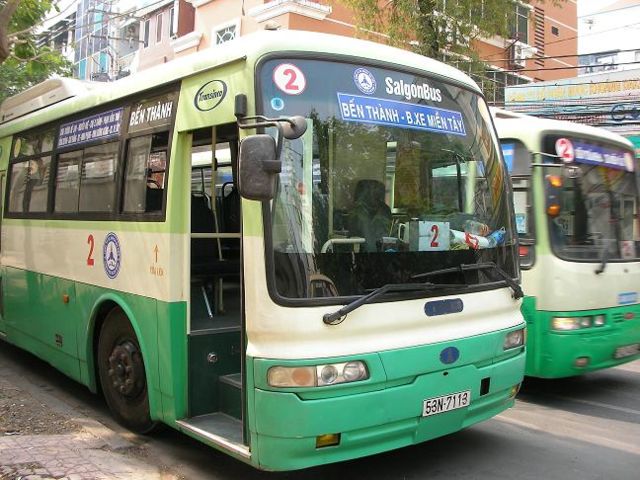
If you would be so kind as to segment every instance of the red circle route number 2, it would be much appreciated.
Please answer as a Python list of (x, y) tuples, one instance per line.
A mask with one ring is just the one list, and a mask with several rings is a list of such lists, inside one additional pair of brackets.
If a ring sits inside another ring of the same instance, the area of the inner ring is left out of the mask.
[(299, 95), (306, 89), (306, 79), (304, 73), (296, 66), (292, 64), (285, 64), (287, 63), (278, 65), (274, 70), (273, 75), (273, 81), (280, 90), (289, 95)]
[(571, 141), (566, 138), (560, 138), (555, 142), (555, 147), (557, 155), (566, 163), (572, 163), (575, 157), (574, 148)]

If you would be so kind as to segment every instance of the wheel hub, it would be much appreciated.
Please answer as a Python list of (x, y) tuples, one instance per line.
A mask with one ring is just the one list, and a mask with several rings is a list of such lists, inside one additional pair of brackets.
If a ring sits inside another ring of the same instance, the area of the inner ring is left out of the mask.
[(140, 394), (144, 387), (144, 370), (140, 353), (134, 342), (127, 340), (115, 346), (111, 353), (108, 360), (109, 364), (108, 375), (114, 389), (122, 395), (126, 397), (134, 397)]

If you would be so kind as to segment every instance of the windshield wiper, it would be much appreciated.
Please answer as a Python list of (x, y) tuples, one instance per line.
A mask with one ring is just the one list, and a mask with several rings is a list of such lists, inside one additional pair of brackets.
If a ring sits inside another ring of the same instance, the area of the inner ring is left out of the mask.
[(459, 266), (441, 269), (411, 276), (412, 279), (423, 278), (450, 273), (461, 273), (468, 271), (490, 269), (494, 271), (506, 281), (507, 285), (513, 290), (513, 298), (516, 299), (522, 298), (524, 294), (519, 284), (511, 278), (512, 277), (493, 262), (484, 262), (486, 263), (468, 264), (460, 264)]
[(429, 291), (442, 288), (468, 288), (468, 285), (462, 284), (439, 284), (427, 282), (426, 283), (410, 284), (387, 284), (372, 291), (368, 295), (363, 296), (332, 313), (328, 313), (323, 316), (323, 322), (328, 325), (337, 325), (343, 321), (347, 314), (365, 304), (369, 303), (376, 298), (390, 292), (415, 291)]

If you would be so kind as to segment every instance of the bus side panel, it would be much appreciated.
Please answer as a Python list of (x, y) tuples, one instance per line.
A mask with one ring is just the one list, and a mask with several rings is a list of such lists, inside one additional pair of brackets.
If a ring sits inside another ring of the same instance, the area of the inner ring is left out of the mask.
[(153, 419), (161, 419), (161, 410), (158, 390), (159, 390), (158, 354), (157, 341), (157, 314), (156, 299), (115, 291), (110, 291), (103, 288), (77, 283), (77, 290), (78, 302), (82, 307), (81, 315), (83, 320), (78, 326), (78, 340), (83, 382), (93, 390), (98, 383), (96, 367), (95, 347), (100, 332), (95, 328), (96, 314), (104, 302), (109, 302), (117, 304), (127, 316), (136, 334), (143, 356), (148, 388), (151, 415)]
[[(2, 242), (1, 238), (2, 234), (2, 222), (4, 214), (4, 203), (6, 183), (6, 172), (8, 167), (8, 163), (12, 137), (8, 137), (0, 140), (0, 259), (1, 255)], [(4, 313), (2, 305), (3, 300), (2, 295), (2, 280), (4, 273), (4, 269), (0, 260), (0, 340), (5, 333), (5, 328)]]
[(537, 313), (536, 304), (536, 297), (532, 296), (524, 296), (521, 308), (522, 313), (527, 325), (526, 354), (526, 371), (525, 375), (532, 375), (529, 373), (539, 369), (539, 360), (535, 353), (539, 351), (540, 335), (539, 323), (536, 318)]
[(160, 374), (159, 385), (162, 401), (162, 415), (167, 423), (186, 417), (188, 404), (187, 391), (187, 337), (186, 333), (187, 327), (187, 302), (158, 302), (157, 306), (158, 312), (158, 367)]
[(74, 282), (17, 268), (5, 268), (3, 278), (4, 308), (8, 338), (17, 345), (35, 354), (75, 380), (81, 381), (77, 344), (77, 324), (83, 321), (79, 299), (76, 298)]

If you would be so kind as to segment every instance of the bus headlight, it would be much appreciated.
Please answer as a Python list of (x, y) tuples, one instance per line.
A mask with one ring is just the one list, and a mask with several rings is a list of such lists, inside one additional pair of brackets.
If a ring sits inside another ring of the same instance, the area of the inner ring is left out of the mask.
[(505, 338), (503, 345), (503, 349), (507, 350), (519, 347), (524, 345), (525, 341), (525, 336), (526, 336), (524, 327), (521, 329), (515, 330), (508, 333)]
[(552, 320), (551, 326), (553, 330), (562, 331), (580, 330), (595, 327), (600, 327), (605, 325), (606, 321), (605, 315), (596, 315), (594, 316), (570, 317), (554, 317)]
[(308, 387), (323, 386), (354, 382), (368, 379), (369, 375), (365, 363), (361, 361), (352, 361), (350, 362), (300, 367), (290, 367), (276, 366), (269, 369), (267, 375), (268, 384), (273, 387)]
[(577, 330), (581, 328), (580, 317), (554, 317), (552, 320), (552, 329), (555, 330), (564, 331)]

